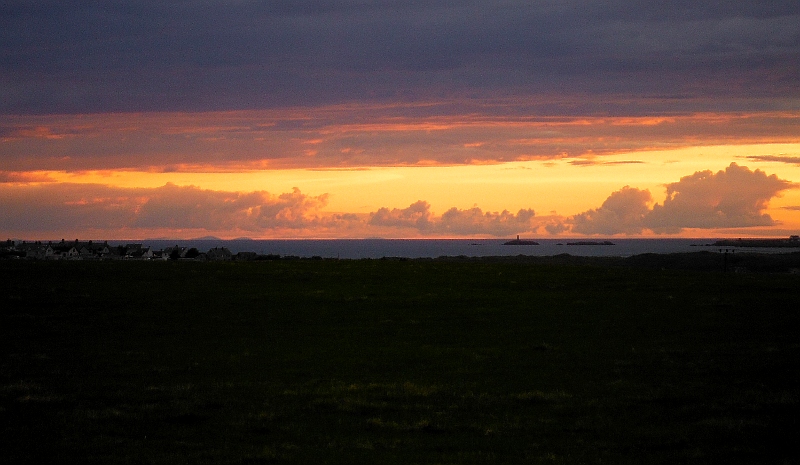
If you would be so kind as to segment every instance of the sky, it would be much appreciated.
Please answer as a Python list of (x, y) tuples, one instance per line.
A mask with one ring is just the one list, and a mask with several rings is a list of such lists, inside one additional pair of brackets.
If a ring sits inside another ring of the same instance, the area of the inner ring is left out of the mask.
[(785, 237), (800, 233), (800, 4), (797, 0), (743, 1), (429, 0), (206, 0), (202, 1), (134, 0), (5, 0), (0, 11), (0, 235), (27, 240), (188, 238), (326, 238), (677, 237)]

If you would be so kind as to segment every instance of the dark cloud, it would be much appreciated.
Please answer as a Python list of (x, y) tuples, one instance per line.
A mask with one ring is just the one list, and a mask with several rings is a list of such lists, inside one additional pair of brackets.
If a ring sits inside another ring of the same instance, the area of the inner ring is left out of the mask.
[(508, 0), (491, 2), (409, 1), (249, 1), (165, 2), (150, 0), (128, 1), (38, 1), (10, 0), (0, 5), (0, 83), (4, 96), (0, 113), (67, 113), (78, 112), (245, 109), (370, 100), (418, 101), (446, 97), (483, 97), (566, 94), (574, 97), (564, 111), (588, 95), (667, 96), (689, 98), (724, 96), (767, 98), (792, 96), (798, 85), (800, 54), (800, 9), (795, 1), (755, 2), (647, 2), (635, 0), (605, 2)]
[[(337, 168), (426, 164), (461, 164), (572, 157), (572, 164), (610, 164), (601, 157), (605, 154), (682, 147), (702, 142), (706, 145), (795, 142), (800, 129), (800, 119), (784, 113), (728, 114), (707, 113), (653, 117), (526, 116), (524, 103), (501, 101), (445, 104), (346, 105), (303, 109), (174, 114), (23, 115), (0, 118), (0, 141), (3, 149), (0, 171), (50, 170), (135, 169), (149, 171), (186, 171), (285, 168)], [(612, 163), (639, 163), (635, 159)]]
[(800, 157), (794, 156), (770, 155), (763, 155), (761, 156), (748, 156), (747, 159), (759, 161), (775, 162), (800, 165)]
[(0, 183), (24, 183), (47, 182), (55, 182), (55, 179), (45, 173), (15, 172), (0, 171)]
[(649, 208), (651, 197), (650, 192), (627, 187), (610, 195), (601, 207), (574, 216), (568, 220), (572, 231), (583, 234), (639, 234), (648, 229), (660, 234), (675, 234), (687, 228), (705, 229), (771, 226), (776, 223), (765, 211), (771, 199), (786, 190), (799, 187), (798, 185), (758, 170), (753, 171), (733, 163), (727, 168), (716, 173), (707, 170), (683, 177), (677, 182), (666, 185), (667, 196), (663, 204), (656, 204)]
[(28, 234), (92, 229), (98, 227), (109, 230), (121, 229), (131, 224), (135, 218), (135, 211), (143, 191), (128, 189), (119, 189), (98, 185), (47, 183), (49, 184), (18, 186), (0, 185), (0, 223), (7, 234)]

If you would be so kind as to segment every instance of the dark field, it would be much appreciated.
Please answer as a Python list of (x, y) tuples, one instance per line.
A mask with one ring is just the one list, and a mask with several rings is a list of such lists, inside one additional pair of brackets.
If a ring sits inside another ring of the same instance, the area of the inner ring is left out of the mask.
[(800, 403), (800, 275), (759, 273), (743, 274), (631, 266), (480, 260), (283, 260), (247, 263), (0, 261), (0, 460), (9, 463), (398, 463), (550, 463), (789, 463), (800, 461)]

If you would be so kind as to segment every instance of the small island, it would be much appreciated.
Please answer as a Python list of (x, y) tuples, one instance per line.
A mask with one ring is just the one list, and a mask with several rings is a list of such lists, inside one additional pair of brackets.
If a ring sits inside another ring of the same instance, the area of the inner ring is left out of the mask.
[(539, 243), (535, 241), (532, 240), (520, 239), (519, 235), (517, 235), (516, 239), (510, 240), (502, 244), (505, 245), (539, 245)]

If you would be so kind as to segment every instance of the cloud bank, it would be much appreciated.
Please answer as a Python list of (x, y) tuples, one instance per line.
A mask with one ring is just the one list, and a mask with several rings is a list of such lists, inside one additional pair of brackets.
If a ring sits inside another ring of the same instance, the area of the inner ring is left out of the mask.
[(727, 168), (716, 173), (706, 170), (683, 177), (677, 182), (666, 185), (666, 198), (663, 203), (650, 206), (652, 197), (649, 191), (626, 187), (610, 195), (600, 208), (587, 211), (572, 217), (568, 220), (573, 232), (592, 235), (639, 234), (648, 229), (659, 234), (676, 234), (687, 228), (704, 229), (774, 226), (774, 220), (764, 212), (768, 205), (769, 200), (786, 190), (799, 187), (795, 184), (759, 170), (752, 171), (733, 162)]
[[(221, 110), (304, 106), (353, 101), (428, 100), (432, 97), (479, 96), (483, 97), (567, 94), (575, 96), (619, 95), (680, 98), (717, 97), (773, 98), (796, 94), (800, 72), (800, 7), (793, 1), (654, 2), (626, 0), (599, 3), (574, 0), (532, 2), (520, 0), (486, 2), (433, 0), (356, 2), (348, 0), (321, 1), (301, 0), (260, 2), (212, 0), (203, 3), (138, 0), (119, 2), (6, 0), (0, 10), (0, 85), (3, 89), (1, 113), (69, 113)], [(599, 108), (590, 98), (583, 105)]]
[(619, 191), (612, 193), (598, 209), (593, 209), (574, 216), (571, 220), (571, 231), (582, 234), (599, 234), (603, 235), (626, 234), (640, 234), (644, 228), (644, 219), (650, 212), (648, 205), (652, 198), (650, 191), (633, 188), (626, 186)]
[(370, 215), (369, 224), (376, 226), (411, 229), (424, 234), (444, 235), (453, 237), (478, 235), (505, 236), (519, 233), (528, 232), (534, 229), (531, 221), (535, 215), (533, 209), (523, 209), (514, 214), (505, 210), (501, 212), (483, 212), (479, 207), (463, 210), (454, 207), (449, 209), (439, 217), (435, 217), (430, 210), (430, 205), (424, 201), (418, 201), (404, 209), (396, 209), (382, 208)]
[[(661, 117), (643, 116), (536, 116), (535, 102), (515, 101), (475, 101), (454, 107), (446, 104), (321, 107), (317, 108), (182, 114), (48, 115), (18, 115), (0, 119), (0, 171), (63, 170), (68, 171), (129, 169), (145, 171), (225, 171), (294, 168), (334, 168), (376, 166), (451, 165), (570, 158), (577, 164), (603, 164), (602, 155), (692, 146), (698, 144), (711, 145), (800, 142), (800, 114), (791, 112), (727, 114), (697, 113)], [(761, 158), (757, 160), (796, 162), (796, 158)], [(589, 153), (591, 160), (578, 160)], [(619, 163), (641, 162), (634, 159)]]
[(107, 232), (126, 231), (134, 235), (144, 231), (173, 231), (179, 234), (183, 231), (224, 231), (229, 233), (258, 232), (286, 229), (290, 230), (324, 226), (329, 222), (335, 222), (338, 218), (323, 219), (318, 212), (327, 204), (327, 195), (307, 196), (296, 189), (292, 192), (275, 195), (263, 191), (244, 193), (207, 190), (191, 186), (177, 186), (170, 183), (158, 188), (120, 188), (101, 185), (61, 183), (23, 186), (0, 186), (0, 221), (4, 229), (20, 234), (83, 230), (102, 230)]
[(52, 183), (21, 186), (0, 185), (0, 223), (7, 234), (27, 237), (31, 234), (89, 234), (119, 238), (142, 237), (151, 234), (168, 234), (184, 237), (211, 234), (227, 237), (249, 236), (264, 237), (365, 237), (380, 232), (392, 235), (417, 237), (426, 235), (452, 237), (467, 236), (502, 236), (531, 230), (532, 210), (521, 210), (516, 215), (508, 212), (484, 212), (477, 207), (465, 210), (451, 208), (440, 216), (433, 215), (427, 202), (419, 201), (404, 209), (382, 208), (368, 215), (345, 213), (334, 214), (323, 212), (328, 195), (308, 196), (296, 188), (291, 192), (274, 195), (264, 191), (245, 193), (207, 190), (192, 186), (178, 186), (170, 183), (158, 188), (120, 188), (91, 184)]
[(451, 208), (437, 215), (428, 202), (420, 200), (404, 208), (383, 207), (368, 214), (325, 212), (329, 195), (308, 196), (296, 188), (289, 192), (274, 195), (265, 191), (243, 192), (214, 191), (191, 186), (178, 186), (170, 183), (157, 188), (124, 188), (93, 184), (0, 182), (0, 223), (6, 235), (20, 237), (59, 235), (105, 238), (127, 238), (160, 235), (182, 238), (212, 234), (222, 237), (406, 237), (512, 237), (516, 234), (541, 235), (604, 235), (677, 234), (686, 229), (716, 230), (775, 226), (776, 222), (765, 212), (771, 199), (799, 185), (771, 175), (732, 163), (718, 172), (700, 171), (666, 185), (666, 200), (655, 204), (649, 191), (627, 186), (611, 194), (599, 207), (568, 217), (553, 215), (538, 218), (532, 209), (520, 209), (517, 213), (484, 211), (477, 206), (465, 209)]

